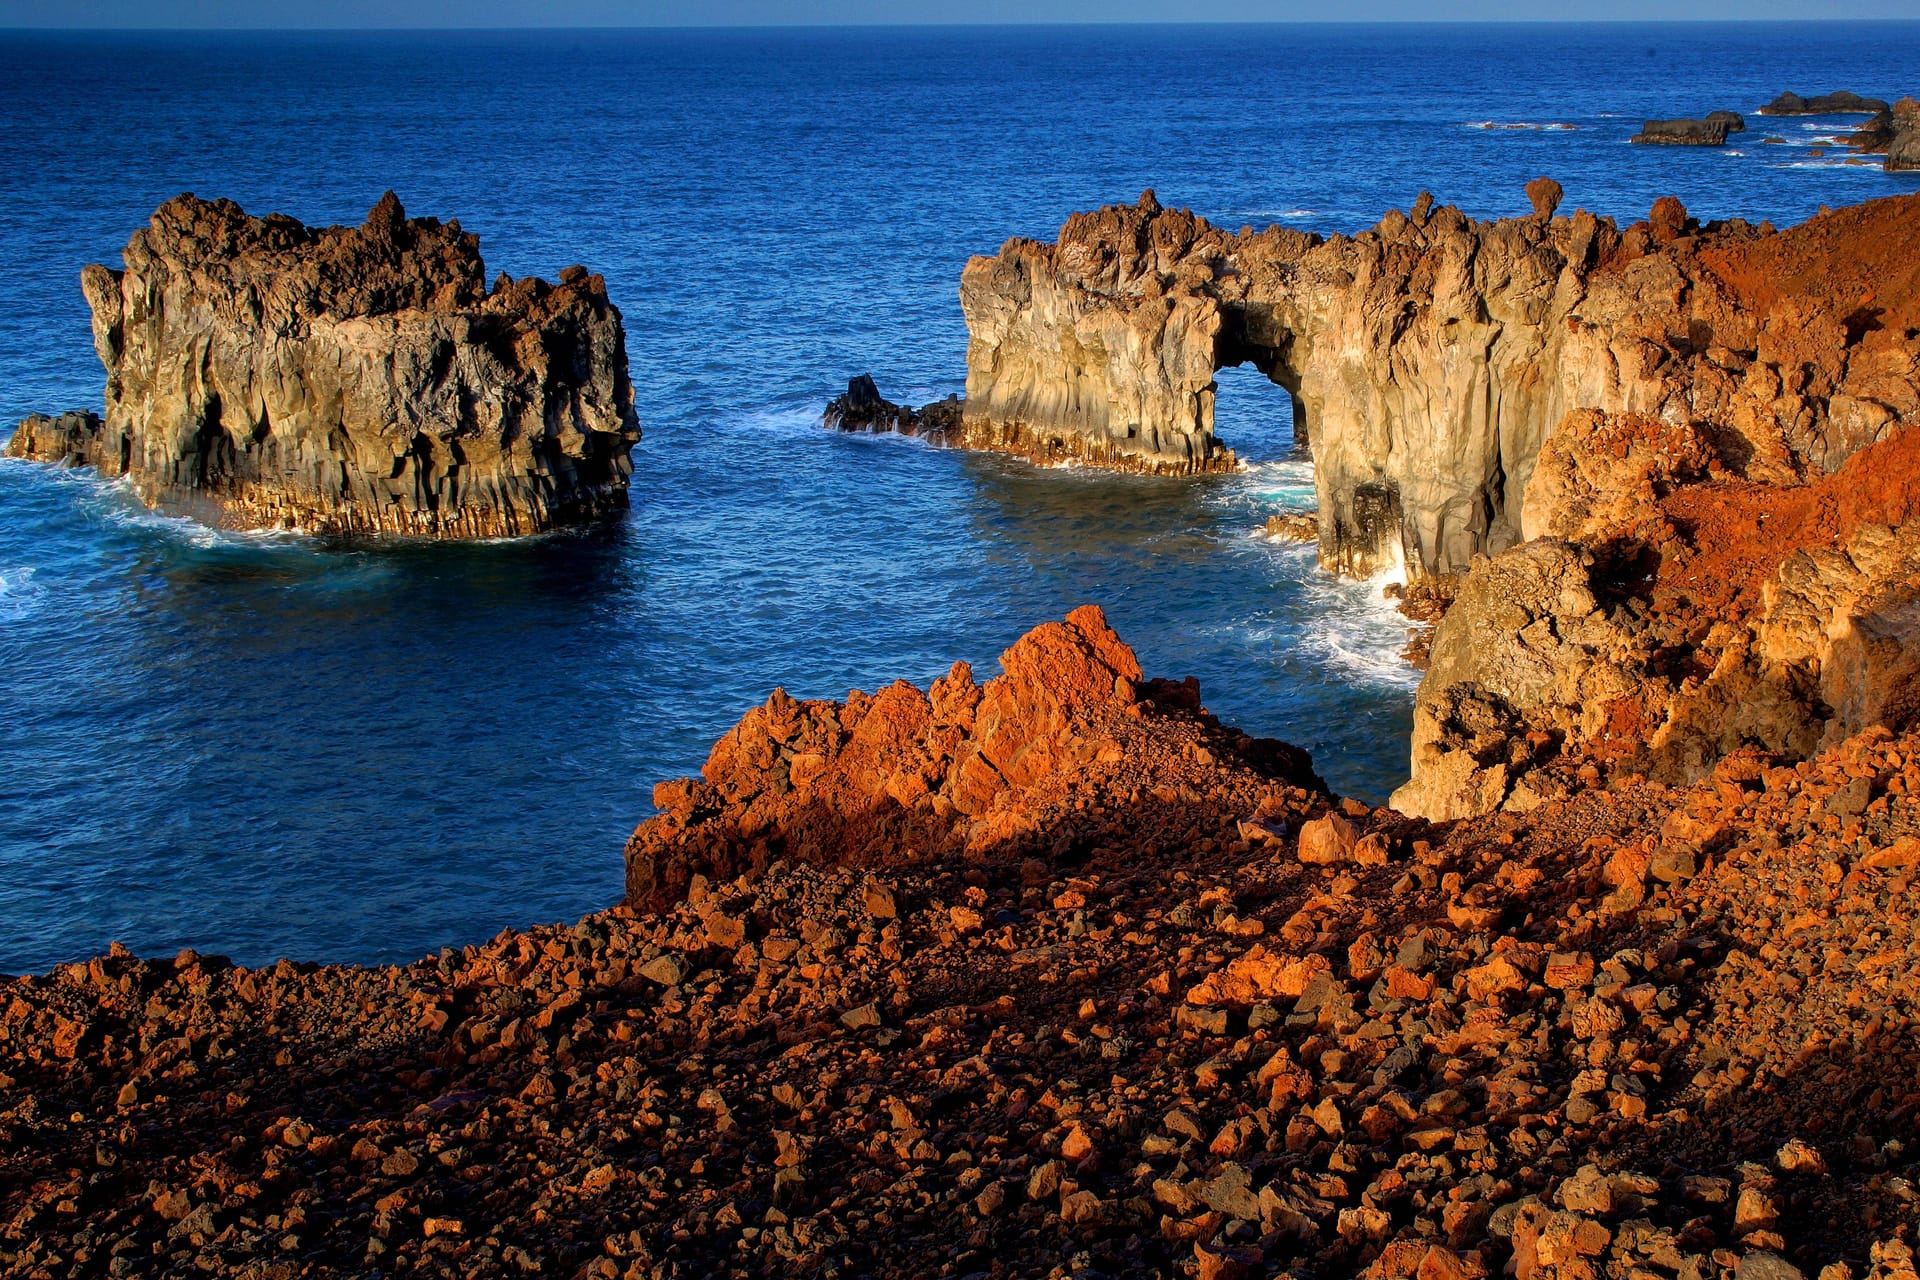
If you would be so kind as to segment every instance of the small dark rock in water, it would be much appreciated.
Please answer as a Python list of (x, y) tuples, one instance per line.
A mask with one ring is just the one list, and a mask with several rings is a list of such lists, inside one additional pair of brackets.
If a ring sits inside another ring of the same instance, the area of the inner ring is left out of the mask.
[(1746, 128), (1744, 118), (1738, 113), (1727, 110), (1717, 110), (1708, 113), (1704, 119), (1709, 123), (1725, 123), (1728, 133), (1735, 133), (1744, 132)]
[(850, 379), (846, 393), (830, 402), (823, 414), (822, 423), (829, 428), (846, 431), (891, 432), (914, 436), (924, 436), (944, 444), (962, 425), (962, 401), (956, 395), (918, 409), (893, 403), (882, 397), (870, 375), (863, 374)]
[(1783, 92), (1771, 102), (1759, 109), (1761, 115), (1872, 114), (1887, 110), (1890, 105), (1883, 100), (1867, 98), (1845, 90), (1809, 98), (1804, 98), (1792, 92)]
[(1728, 120), (1710, 118), (1702, 119), (1646, 120), (1640, 133), (1633, 136), (1630, 141), (1637, 144), (1663, 145), (1724, 146), (1730, 127)]

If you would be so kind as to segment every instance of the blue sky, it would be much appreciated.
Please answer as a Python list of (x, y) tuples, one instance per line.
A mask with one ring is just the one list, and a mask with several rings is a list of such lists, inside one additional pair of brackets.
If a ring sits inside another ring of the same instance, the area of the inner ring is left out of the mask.
[(1120, 21), (1509, 20), (1567, 19), (1692, 20), (1784, 19), (1825, 20), (1920, 17), (1920, 0), (1458, 0), (1453, 3), (1413, 0), (1205, 0), (1170, 5), (1166, 0), (703, 0), (410, 0), (57, 0), (0, 0), (0, 27), (291, 28), (744, 25), (788, 24)]

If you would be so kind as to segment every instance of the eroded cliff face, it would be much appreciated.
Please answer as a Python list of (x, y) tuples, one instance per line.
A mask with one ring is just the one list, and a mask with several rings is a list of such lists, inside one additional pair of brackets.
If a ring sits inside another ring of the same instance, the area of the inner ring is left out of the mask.
[(1549, 443), (1528, 494), (1525, 523), (1541, 536), (1500, 556), (1477, 559), (1431, 641), (1432, 662), (1416, 700), (1411, 779), (1391, 801), (1401, 811), (1438, 820), (1531, 807), (1606, 782), (1638, 775), (1677, 785), (1701, 779), (1728, 757), (1751, 749), (1798, 761), (1877, 726), (1901, 731), (1920, 723), (1920, 430), (1908, 424), (1848, 460), (1834, 475), (1774, 486), (1701, 467), (1702, 441), (1656, 420), (1576, 414)]
[[(1916, 259), (1880, 254), (1877, 282), (1850, 259), (1843, 211), (1784, 234), (1738, 222), (1701, 227), (1670, 197), (1628, 229), (1586, 212), (1557, 217), (1558, 184), (1532, 183), (1533, 216), (1483, 223), (1423, 198), (1362, 235), (1323, 237), (1279, 228), (1230, 234), (1153, 198), (1070, 218), (1053, 245), (1018, 239), (967, 266), (960, 293), (970, 330), (966, 444), (1157, 471), (1203, 471), (1231, 466), (1232, 454), (1213, 434), (1214, 371), (1250, 362), (1287, 389), (1316, 464), (1323, 565), (1361, 575), (1402, 561), (1412, 576), (1454, 573), (1521, 540), (1524, 497), (1542, 447), (1564, 417), (1579, 409), (1638, 414), (1707, 432), (1725, 469), (1773, 483), (1831, 471), (1915, 406), (1909, 341), (1884, 314), (1879, 286), (1910, 287)], [(1914, 225), (1920, 198), (1878, 202), (1880, 223)]]
[(632, 445), (638, 440), (621, 318), (599, 276), (571, 267), (555, 283), (501, 277), (489, 292), (476, 237), (432, 219), (410, 220), (389, 192), (359, 228), (309, 228), (286, 216), (250, 217), (231, 201), (171, 200), (127, 244), (124, 270), (89, 265), (82, 274), (98, 354), (108, 373), (104, 420), (85, 415), (30, 419), (8, 443), (13, 456), (81, 463), (130, 480), (144, 500), (230, 527), (295, 527), (318, 533), (484, 538), (525, 534), (625, 507)]

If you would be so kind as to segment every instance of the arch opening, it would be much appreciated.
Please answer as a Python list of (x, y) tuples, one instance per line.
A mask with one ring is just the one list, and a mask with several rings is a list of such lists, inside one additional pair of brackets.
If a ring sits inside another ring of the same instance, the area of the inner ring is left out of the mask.
[[(1262, 310), (1228, 310), (1216, 339), (1214, 355), (1215, 434), (1244, 457), (1310, 456), (1310, 425), (1300, 395), (1300, 379), (1289, 360), (1294, 335), (1278, 325), (1272, 315)], [(1276, 398), (1266, 393), (1249, 371), (1263, 381), (1283, 389), (1286, 395)], [(1223, 385), (1245, 391), (1236, 396), (1230, 390), (1224, 417), (1218, 392)], [(1285, 447), (1272, 448), (1283, 437)]]

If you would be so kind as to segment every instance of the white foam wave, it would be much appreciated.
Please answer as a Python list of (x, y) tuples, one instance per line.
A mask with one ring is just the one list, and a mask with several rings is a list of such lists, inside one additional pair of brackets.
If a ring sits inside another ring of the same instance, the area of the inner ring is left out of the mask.
[(1465, 122), (1460, 127), (1485, 131), (1577, 131), (1578, 126), (1570, 123), (1557, 121), (1514, 121), (1481, 120)]
[(1885, 172), (1880, 165), (1870, 162), (1862, 163), (1851, 157), (1830, 159), (1815, 159), (1775, 163), (1771, 167), (1786, 169), (1825, 170), (1849, 170), (1867, 174), (1880, 174)]
[(301, 530), (234, 530), (217, 528), (188, 516), (175, 515), (147, 508), (139, 500), (129, 482), (121, 480), (112, 482), (97, 482), (99, 501), (91, 504), (93, 517), (104, 523), (204, 549), (256, 548), (274, 546), (297, 546), (311, 541), (310, 536)]
[(1314, 605), (1319, 622), (1301, 636), (1301, 648), (1334, 678), (1372, 687), (1411, 690), (1419, 684), (1420, 674), (1400, 655), (1408, 640), (1410, 623), (1384, 595), (1385, 588), (1404, 579), (1403, 571), (1395, 569), (1365, 580), (1344, 579), (1316, 571), (1303, 584), (1304, 593)]
[(822, 426), (822, 413), (827, 402), (823, 398), (818, 405), (809, 409), (795, 406), (772, 406), (730, 417), (732, 425), (744, 428), (758, 436), (770, 435), (787, 438), (794, 438), (817, 435)]
[(1313, 466), (1310, 461), (1291, 459), (1243, 463), (1238, 475), (1238, 488), (1248, 497), (1264, 506), (1276, 505), (1287, 510), (1310, 510), (1316, 504)]
[(17, 619), (33, 611), (46, 598), (46, 588), (35, 580), (35, 569), (31, 566), (24, 566), (14, 569), (0, 569), (0, 618)]

